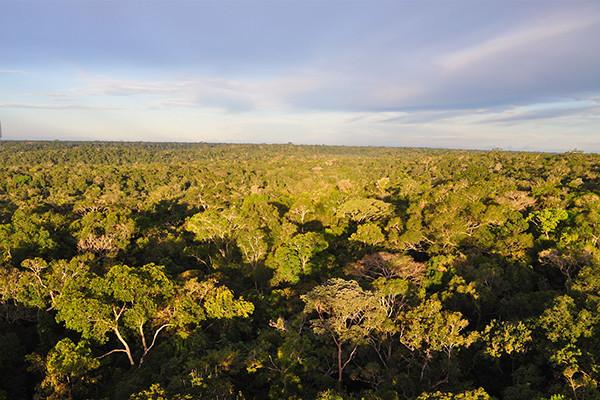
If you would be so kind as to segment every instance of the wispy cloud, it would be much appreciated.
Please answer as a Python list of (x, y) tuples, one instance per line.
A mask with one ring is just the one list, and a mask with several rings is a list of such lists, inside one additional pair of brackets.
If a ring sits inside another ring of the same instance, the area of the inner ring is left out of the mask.
[(28, 73), (24, 70), (12, 69), (0, 69), (0, 74), (16, 74), (20, 75)]
[(538, 105), (535, 107), (528, 106), (512, 108), (504, 112), (483, 121), (486, 123), (492, 123), (514, 125), (524, 122), (531, 121), (547, 121), (559, 118), (575, 118), (581, 121), (589, 118), (596, 119), (600, 122), (600, 103), (589, 101), (574, 101), (565, 103), (547, 104)]
[(37, 104), (15, 103), (0, 103), (0, 108), (9, 109), (19, 109), (42, 110), (110, 110), (112, 111), (122, 109), (117, 107), (91, 106), (71, 104)]
[(490, 57), (503, 53), (507, 53), (516, 49), (540, 44), (553, 38), (584, 29), (592, 25), (600, 23), (600, 15), (576, 15), (572, 16), (553, 16), (544, 18), (531, 22), (524, 26), (518, 27), (507, 32), (474, 45), (451, 52), (441, 57), (439, 64), (445, 70), (453, 71), (473, 64)]
[(368, 120), (374, 123), (396, 125), (414, 125), (446, 123), (450, 125), (455, 123), (483, 126), (494, 124), (516, 125), (520, 123), (539, 120), (540, 121), (549, 122), (553, 119), (562, 118), (581, 120), (588, 118), (595, 119), (600, 123), (600, 101), (594, 97), (575, 99), (565, 99), (558, 101), (523, 105), (499, 106), (484, 108), (479, 107), (448, 110), (413, 110), (409, 112), (377, 112), (364, 115), (350, 122), (355, 122)]
[(55, 102), (67, 102), (74, 103), (89, 100), (108, 102), (122, 98), (135, 104), (135, 108), (164, 109), (192, 108), (197, 109), (209, 108), (230, 112), (242, 112), (260, 110), (276, 110), (286, 109), (292, 106), (289, 99), (319, 86), (320, 80), (300, 73), (262, 79), (228, 79), (208, 76), (179, 79), (162, 80), (119, 78), (100, 76), (86, 73), (81, 74), (74, 87), (67, 89), (40, 94), (49, 98)]

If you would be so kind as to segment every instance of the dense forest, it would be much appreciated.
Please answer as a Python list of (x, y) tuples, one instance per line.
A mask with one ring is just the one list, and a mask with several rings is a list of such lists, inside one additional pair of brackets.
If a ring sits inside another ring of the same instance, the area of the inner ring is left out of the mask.
[(0, 147), (0, 399), (328, 399), (472, 399), (600, 399), (600, 155), (571, 152), (563, 154), (281, 145), (1, 142)]

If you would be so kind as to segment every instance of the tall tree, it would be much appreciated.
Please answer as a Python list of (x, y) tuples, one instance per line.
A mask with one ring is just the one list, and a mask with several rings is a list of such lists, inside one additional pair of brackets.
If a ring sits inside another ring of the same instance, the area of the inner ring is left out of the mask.
[(359, 346), (366, 344), (370, 333), (378, 327), (385, 319), (386, 315), (373, 293), (362, 289), (357, 282), (334, 278), (317, 287), (302, 297), (305, 304), (304, 313), (308, 315), (316, 315), (311, 321), (312, 330), (318, 335), (325, 335), (331, 338), (335, 346), (336, 352), (338, 385), (342, 386), (344, 370), (353, 359)]

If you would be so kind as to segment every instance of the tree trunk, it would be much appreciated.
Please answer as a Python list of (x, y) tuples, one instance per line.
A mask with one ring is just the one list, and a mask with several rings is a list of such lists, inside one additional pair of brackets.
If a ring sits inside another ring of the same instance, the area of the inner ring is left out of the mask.
[(341, 390), (343, 378), (343, 357), (342, 359), (343, 354), (342, 347), (341, 343), (337, 345), (338, 351), (338, 358), (338, 385)]

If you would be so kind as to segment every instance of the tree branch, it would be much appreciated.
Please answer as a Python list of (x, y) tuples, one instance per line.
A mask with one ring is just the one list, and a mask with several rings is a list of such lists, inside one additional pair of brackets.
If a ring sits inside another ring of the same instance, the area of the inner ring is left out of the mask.
[(139, 326), (139, 330), (142, 343), (144, 351), (145, 353), (147, 350), (147, 348), (145, 336), (143, 328), (144, 322), (142, 321)]
[(97, 357), (99, 359), (101, 359), (111, 354), (118, 352), (127, 352), (123, 349), (114, 349), (102, 355)]
[(346, 361), (342, 366), (342, 370), (343, 369), (350, 363), (354, 356), (356, 351), (357, 351), (358, 346), (355, 346), (354, 348), (348, 357)]
[[(143, 343), (144, 347), (144, 351), (140, 359), (138, 366), (139, 367), (141, 366), (145, 358), (145, 357), (154, 346), (157, 338), (160, 332), (164, 329), (170, 326), (172, 326), (172, 324), (162, 324), (155, 332), (152, 341), (149, 347), (146, 348), (145, 337), (144, 339), (143, 332), (142, 333)], [(140, 328), (141, 330), (141, 325)]]
[(122, 336), (117, 326), (116, 325), (113, 329), (119, 341), (123, 344), (124, 347), (125, 348), (121, 350), (126, 353), (131, 366), (135, 365), (135, 363), (132, 356), (130, 348), (128, 344)]

